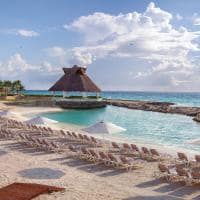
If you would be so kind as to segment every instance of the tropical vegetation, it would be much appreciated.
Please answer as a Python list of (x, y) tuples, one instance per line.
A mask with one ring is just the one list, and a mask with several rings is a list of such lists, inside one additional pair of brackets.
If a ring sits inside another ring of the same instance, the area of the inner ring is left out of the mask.
[(3, 80), (5, 81), (0, 80), (0, 93), (4, 95), (13, 94), (20, 94), (21, 91), (25, 90), (25, 88), (21, 81), (19, 80), (12, 81), (8, 80)]

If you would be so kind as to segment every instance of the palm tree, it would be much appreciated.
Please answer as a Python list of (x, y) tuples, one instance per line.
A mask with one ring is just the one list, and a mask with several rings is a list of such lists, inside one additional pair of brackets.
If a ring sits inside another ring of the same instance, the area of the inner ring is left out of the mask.
[(25, 88), (20, 80), (15, 80), (17, 81), (13, 81), (12, 84), (12, 91), (17, 93), (18, 95), (19, 93), (19, 92), (24, 90)]
[(3, 87), (5, 91), (5, 92), (6, 97), (11, 90), (12, 88), (12, 82), (8, 80), (5, 80), (3, 83)]
[(3, 81), (0, 80), (0, 89), (4, 88), (3, 87)]
[(19, 92), (24, 90), (25, 88), (20, 80), (13, 81), (13, 82), (8, 80), (2, 81), (0, 79), (0, 88), (2, 92), (3, 90), (4, 95), (6, 95), (7, 96), (10, 92), (19, 94)]

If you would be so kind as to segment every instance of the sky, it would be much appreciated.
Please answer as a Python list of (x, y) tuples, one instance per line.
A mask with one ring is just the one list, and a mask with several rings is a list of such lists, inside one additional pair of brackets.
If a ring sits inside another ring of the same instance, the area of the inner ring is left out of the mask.
[(168, 91), (175, 92), (179, 91), (196, 92), (200, 92), (200, 0), (194, 0), (187, 1), (183, 0), (156, 0), (152, 1), (146, 0), (58, 0), (0, 0), (0, 79), (5, 80), (12, 80), (21, 79), (27, 89), (31, 89), (46, 90), (56, 82), (63, 73), (62, 67), (70, 67), (76, 64), (82, 66), (87, 67), (87, 73), (102, 90), (149, 91)]

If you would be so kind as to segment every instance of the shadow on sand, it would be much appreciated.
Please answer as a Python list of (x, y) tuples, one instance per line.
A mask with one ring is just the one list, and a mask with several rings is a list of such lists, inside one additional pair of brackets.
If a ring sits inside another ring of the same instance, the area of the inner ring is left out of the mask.
[[(136, 187), (143, 188), (150, 188), (155, 187), (153, 190), (153, 191), (165, 194), (167, 194), (166, 198), (164, 195), (161, 199), (182, 199), (190, 195), (194, 195), (195, 196), (195, 194), (199, 196), (197, 196), (192, 199), (195, 200), (200, 200), (199, 192), (200, 190), (200, 185), (192, 186), (186, 186), (183, 182), (175, 183), (168, 183), (162, 179), (157, 179), (150, 181), (141, 183), (141, 184), (136, 185)], [(152, 197), (152, 199), (156, 198), (154, 199), (156, 200), (160, 198), (154, 197)], [(151, 197), (146, 198), (145, 196), (144, 199), (148, 199), (149, 198), (151, 200), (151, 198)], [(138, 199), (142, 199), (142, 197), (138, 197)], [(135, 200), (134, 198), (131, 199)]]
[(49, 168), (33, 168), (29, 169), (26, 169), (18, 172), (18, 174), (22, 177), (32, 179), (58, 179), (65, 175), (65, 173), (59, 170), (57, 170)]
[(71, 167), (75, 167), (79, 170), (82, 170), (89, 173), (93, 173), (98, 176), (103, 177), (113, 176), (121, 174), (127, 172), (124, 170), (115, 169), (108, 167), (105, 166), (105, 165), (97, 163), (91, 163), (83, 160), (69, 159), (68, 160), (68, 161), (62, 163), (63, 165), (67, 165)]
[(166, 195), (161, 195), (163, 196), (141, 196), (126, 198), (122, 200), (184, 200), (182, 198), (174, 197)]

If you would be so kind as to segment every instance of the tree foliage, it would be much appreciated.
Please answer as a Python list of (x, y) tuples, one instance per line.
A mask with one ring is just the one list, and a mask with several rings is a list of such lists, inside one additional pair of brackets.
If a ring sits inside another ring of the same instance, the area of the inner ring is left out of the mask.
[(3, 80), (5, 81), (0, 80), (0, 87), (1, 93), (4, 93), (5, 95), (10, 94), (18, 94), (22, 91), (26, 89), (25, 88), (21, 81), (19, 80), (12, 81), (8, 80)]

